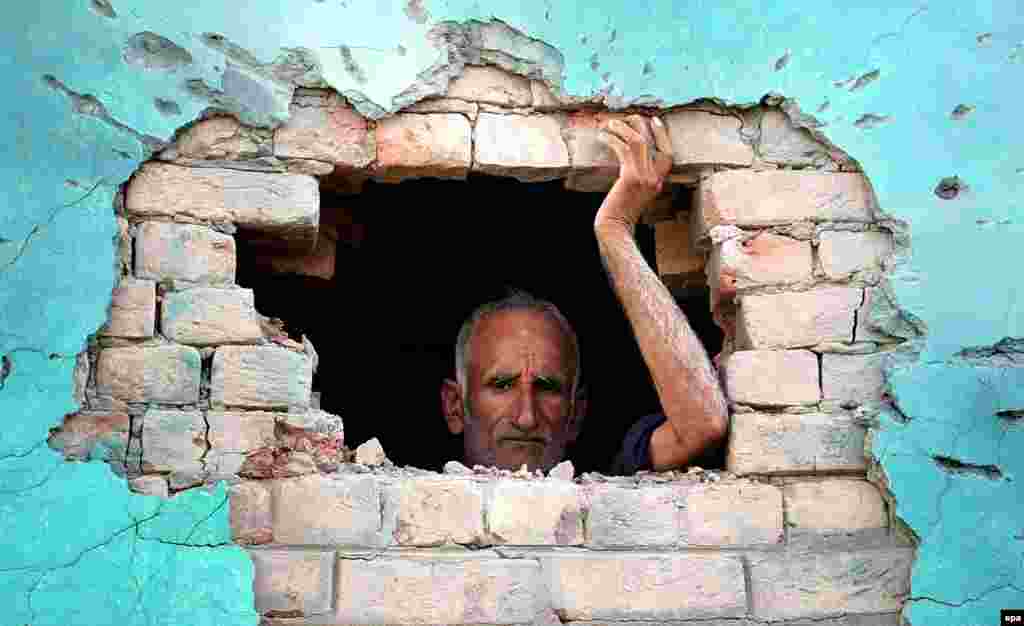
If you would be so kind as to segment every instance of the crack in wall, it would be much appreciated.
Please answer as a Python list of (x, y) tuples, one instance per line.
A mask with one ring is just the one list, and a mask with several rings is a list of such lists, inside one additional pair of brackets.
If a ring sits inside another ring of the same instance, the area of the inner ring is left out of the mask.
[(1001, 470), (998, 466), (989, 464), (983, 465), (964, 462), (958, 459), (951, 457), (939, 455), (932, 455), (932, 459), (941, 469), (955, 475), (971, 475), (994, 480), (999, 480), (1003, 478), (1003, 474)]

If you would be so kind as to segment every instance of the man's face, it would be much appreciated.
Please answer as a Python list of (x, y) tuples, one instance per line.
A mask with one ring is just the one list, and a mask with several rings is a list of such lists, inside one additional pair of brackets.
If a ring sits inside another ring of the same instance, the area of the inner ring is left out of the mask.
[(567, 444), (575, 439), (578, 421), (573, 414), (572, 388), (575, 369), (570, 346), (558, 322), (549, 315), (536, 311), (511, 310), (498, 312), (481, 319), (470, 342), (466, 390), (452, 389), (453, 381), (446, 382), (445, 407), (450, 430), (464, 433), (465, 463), (470, 466), (478, 464), (517, 470), (524, 462), (531, 471), (538, 468), (546, 471), (563, 459)]

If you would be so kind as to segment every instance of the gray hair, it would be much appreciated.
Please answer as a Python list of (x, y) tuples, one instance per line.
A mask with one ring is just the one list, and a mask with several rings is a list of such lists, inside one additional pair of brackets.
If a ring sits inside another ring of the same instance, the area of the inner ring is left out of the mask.
[(536, 311), (547, 314), (554, 318), (560, 325), (564, 334), (569, 340), (576, 372), (573, 378), (571, 401), (575, 402), (582, 370), (580, 350), (576, 334), (566, 318), (552, 302), (538, 299), (525, 291), (513, 290), (509, 295), (501, 299), (483, 304), (476, 308), (462, 326), (457, 337), (455, 350), (456, 376), (459, 385), (465, 392), (468, 375), (469, 345), (477, 326), (481, 320), (490, 315), (501, 311), (518, 310)]

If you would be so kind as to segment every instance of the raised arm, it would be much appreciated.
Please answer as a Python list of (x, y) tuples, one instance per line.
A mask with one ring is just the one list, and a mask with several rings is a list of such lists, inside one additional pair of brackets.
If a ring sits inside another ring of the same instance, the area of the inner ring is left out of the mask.
[(642, 256), (633, 236), (637, 222), (661, 190), (672, 163), (672, 149), (667, 131), (659, 118), (654, 118), (653, 133), (646, 118), (635, 114), (626, 122), (612, 121), (604, 126), (603, 140), (616, 154), (620, 163), (620, 175), (597, 212), (594, 228), (601, 255), (615, 291), (624, 308), (656, 387), (667, 421), (652, 434), (650, 452), (653, 469), (664, 470), (684, 465), (708, 447), (722, 439), (727, 431), (727, 405), (715, 371), (702, 345), (670, 293)]

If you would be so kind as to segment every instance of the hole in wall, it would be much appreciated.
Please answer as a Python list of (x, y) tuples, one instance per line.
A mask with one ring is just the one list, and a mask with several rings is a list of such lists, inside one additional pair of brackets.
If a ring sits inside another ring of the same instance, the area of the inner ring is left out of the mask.
[[(268, 271), (265, 248), (245, 233), (238, 233), (238, 285), (254, 290), (259, 313), (282, 320), (289, 335), (299, 341), (304, 333), (316, 347), (320, 364), (312, 382), (323, 410), (342, 416), (349, 448), (377, 436), (392, 463), (440, 471), (445, 461), (462, 458), (462, 438), (448, 434), (440, 409), (439, 389), (443, 379), (454, 377), (454, 342), (461, 325), (477, 305), (503, 297), (513, 287), (554, 302), (573, 325), (580, 343), (589, 409), (579, 441), (567, 452), (577, 471), (608, 471), (628, 428), (643, 415), (660, 411), (658, 398), (630, 326), (603, 269), (591, 225), (605, 194), (565, 191), (562, 181), (531, 183), (473, 174), (466, 182), (421, 179), (392, 184), (368, 182), (359, 195), (339, 195), (323, 188), (321, 199), (321, 231), (337, 237), (333, 276), (313, 267)], [(711, 356), (721, 351), (722, 333), (710, 317), (707, 289), (674, 289), (674, 295)], [(638, 225), (637, 242), (649, 264), (656, 269), (653, 226)], [(679, 193), (676, 201), (685, 203), (690, 194)]]

